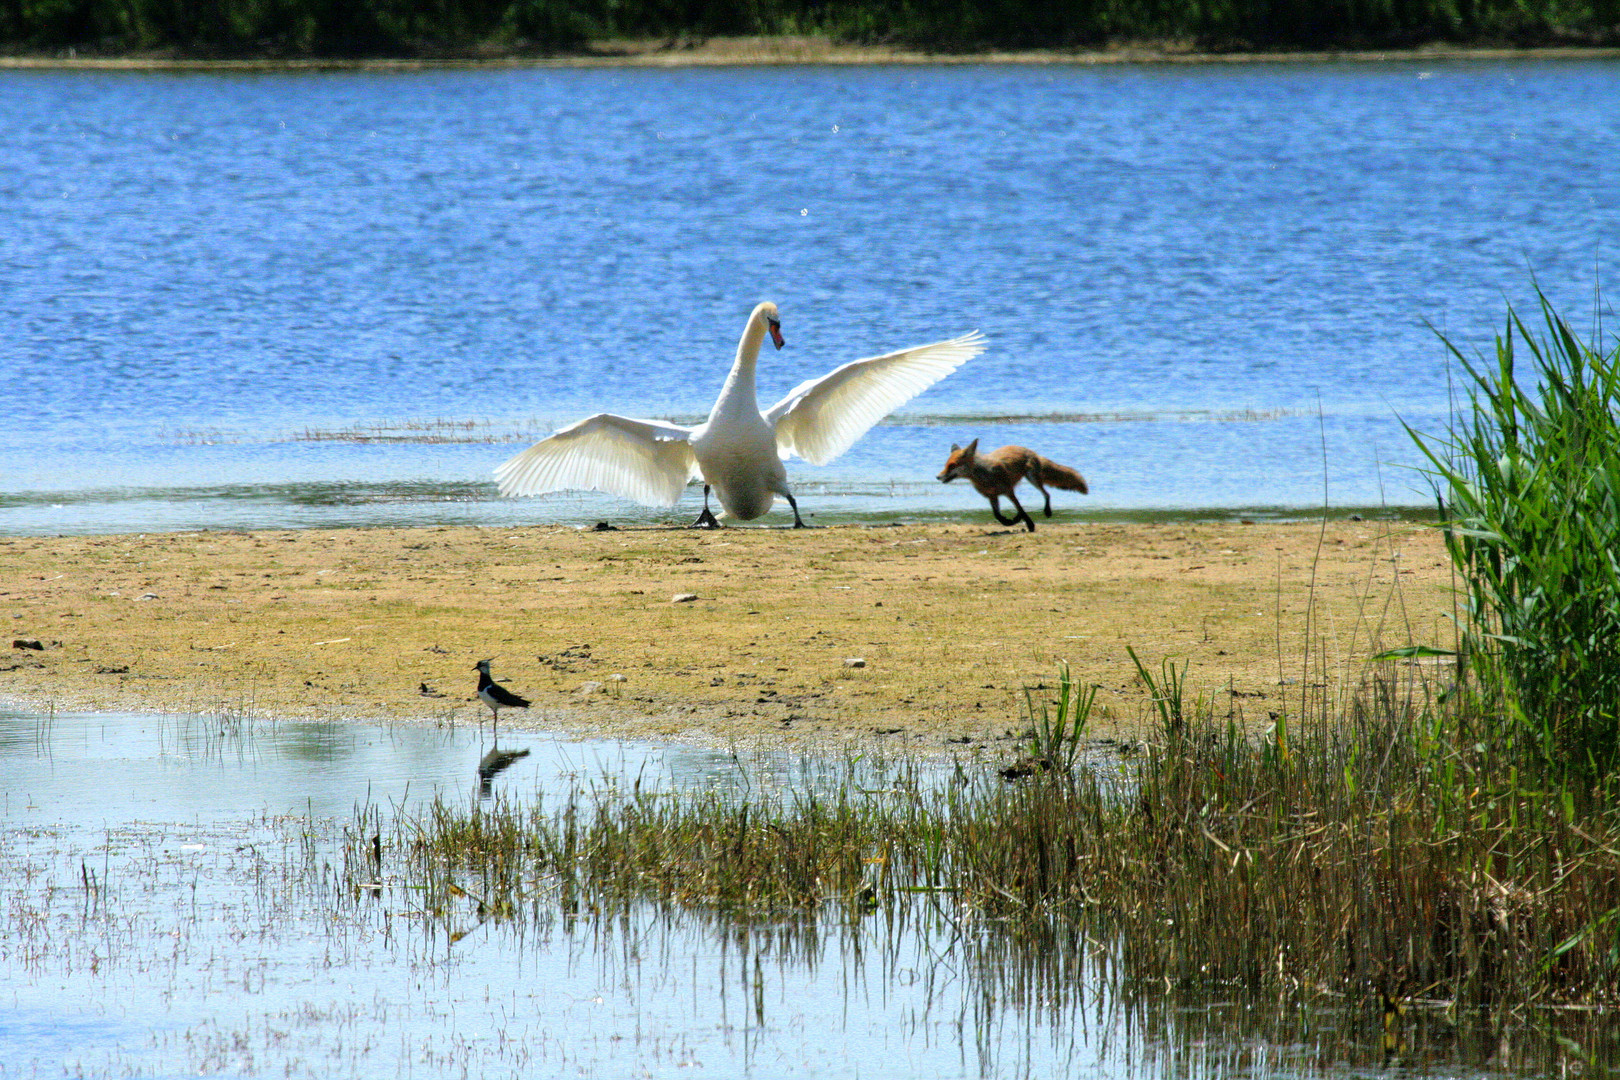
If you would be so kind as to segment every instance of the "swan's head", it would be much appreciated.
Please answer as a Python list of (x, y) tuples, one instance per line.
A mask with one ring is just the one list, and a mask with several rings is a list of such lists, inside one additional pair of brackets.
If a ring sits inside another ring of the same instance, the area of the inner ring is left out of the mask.
[(785, 342), (780, 329), (780, 319), (777, 307), (773, 302), (763, 302), (756, 308), (755, 317), (763, 320), (774, 344), (777, 349), (783, 348)]

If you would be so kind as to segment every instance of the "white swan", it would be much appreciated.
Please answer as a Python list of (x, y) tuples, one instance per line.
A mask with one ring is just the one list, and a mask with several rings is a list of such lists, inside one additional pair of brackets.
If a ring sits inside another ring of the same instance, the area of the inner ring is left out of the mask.
[(755, 372), (758, 352), (767, 331), (778, 349), (784, 346), (776, 304), (762, 301), (751, 313), (739, 343), (734, 363), (706, 422), (694, 427), (601, 413), (574, 423), (504, 462), (494, 471), (502, 496), (527, 496), (568, 489), (598, 490), (649, 505), (675, 507), (689, 479), (704, 480), (704, 510), (693, 526), (719, 527), (707, 501), (711, 487), (729, 516), (749, 521), (768, 512), (777, 494), (785, 497), (794, 511), (795, 527), (804, 527), (781, 460), (794, 453), (816, 465), (833, 461), (886, 415), (981, 352), (986, 339), (976, 331), (958, 338), (844, 364), (821, 378), (802, 383), (762, 415), (757, 406)]

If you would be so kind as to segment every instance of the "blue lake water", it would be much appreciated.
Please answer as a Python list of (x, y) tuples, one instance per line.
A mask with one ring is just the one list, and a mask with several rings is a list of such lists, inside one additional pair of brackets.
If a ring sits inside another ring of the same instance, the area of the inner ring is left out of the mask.
[(673, 70), (552, 69), (375, 74), (0, 73), (0, 356), (9, 388), (0, 430), (0, 532), (15, 534), (363, 524), (686, 521), (699, 495), (672, 514), (593, 494), (501, 501), (489, 472), (529, 441), (594, 410), (691, 419), (707, 413), (750, 307), (762, 297), (781, 303), (788, 347), (761, 360), (765, 400), (844, 361), (981, 328), (992, 349), (908, 405), (831, 466), (788, 465), (811, 519), (985, 514), (972, 490), (933, 481), (951, 442), (1025, 443), (1088, 474), (1094, 494), (1057, 496), (1060, 512), (1234, 512), (1427, 503), (1402, 420), (1438, 431), (1457, 377), (1429, 323), (1475, 353), (1501, 328), (1507, 303), (1533, 305), (1532, 276), (1581, 328), (1592, 326), (1595, 286), (1611, 282), (1620, 235), (1620, 63), (1595, 61), (1099, 67), (986, 66)]

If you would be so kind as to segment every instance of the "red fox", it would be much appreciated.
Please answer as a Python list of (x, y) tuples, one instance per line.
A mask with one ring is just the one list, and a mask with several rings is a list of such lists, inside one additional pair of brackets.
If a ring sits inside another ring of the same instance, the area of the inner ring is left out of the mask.
[[(1008, 445), (983, 455), (977, 453), (978, 439), (963, 447), (953, 444), (945, 467), (937, 477), (944, 483), (959, 477), (967, 477), (979, 493), (989, 498), (993, 516), (1004, 525), (1016, 525), (1021, 519), (1031, 533), (1036, 525), (1015, 496), (1014, 490), (1020, 479), (1026, 479), (1045, 496), (1044, 515), (1052, 517), (1050, 495), (1045, 485), (1087, 494), (1088, 488), (1084, 477), (1073, 469), (1056, 463), (1022, 446)], [(1017, 509), (1017, 515), (1009, 519), (1002, 516), (999, 506), (999, 497), (1005, 495)]]

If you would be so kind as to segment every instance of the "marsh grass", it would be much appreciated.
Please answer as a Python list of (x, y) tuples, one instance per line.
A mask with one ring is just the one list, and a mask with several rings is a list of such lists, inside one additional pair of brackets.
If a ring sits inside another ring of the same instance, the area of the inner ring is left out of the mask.
[(1540, 295), (1544, 337), (1538, 338), (1511, 309), (1505, 330), (1496, 340), (1494, 365), (1472, 362), (1450, 341), (1445, 342), (1470, 379), (1469, 406), (1443, 438), (1413, 437), (1430, 461), (1448, 550), (1462, 582), (1467, 608), (1461, 638), (1472, 690), (1486, 699), (1482, 707), (1506, 721), (1480, 732), (1480, 737), (1505, 740), (1504, 750), (1548, 782), (1563, 785), (1583, 799), (1620, 774), (1620, 531), (1620, 341), (1603, 350), (1582, 341)]
[(1036, 698), (1036, 688), (1025, 688), (1026, 708), (1030, 722), (1029, 753), (1032, 758), (1048, 763), (1050, 767), (1065, 775), (1071, 774), (1085, 745), (1085, 734), (1095, 701), (1098, 686), (1079, 686), (1072, 678), (1067, 662), (1060, 664), (1059, 672), (1058, 697), (1052, 702)]
[(1150, 703), (1158, 717), (1160, 729), (1167, 738), (1176, 738), (1183, 734), (1186, 728), (1185, 680), (1188, 666), (1185, 661), (1179, 671), (1173, 658), (1167, 657), (1161, 662), (1160, 678), (1155, 679), (1132, 647), (1127, 645), (1126, 650), (1137, 671), (1139, 678), (1148, 691)]
[(914, 780), (876, 790), (852, 781), (823, 792), (740, 795), (716, 789), (665, 793), (640, 784), (581, 788), (553, 808), (540, 799), (521, 805), (502, 796), (467, 810), (439, 799), (406, 830), (414, 865), (410, 872), (433, 906), (442, 902), (441, 891), (453, 885), (483, 899), (486, 910), (509, 914), (536, 900), (554, 896), (565, 913), (612, 908), (633, 899), (648, 899), (751, 919), (785, 917), (829, 902), (869, 903), (878, 882), (886, 882), (885, 854), (892, 846), (888, 830), (916, 828), (916, 816), (884, 806), (891, 795), (905, 793), (900, 804), (916, 806)]
[(878, 776), (856, 758), (824, 790), (670, 791), (642, 786), (579, 788), (557, 803), (498, 800), (468, 808), (443, 802), (396, 827), (409, 858), (393, 871), (421, 892), (429, 910), (465, 910), (472, 896), (481, 916), (520, 919), (545, 911), (608, 913), (642, 902), (758, 925), (860, 919), (877, 910), (910, 919), (925, 911), (1020, 940), (1070, 931), (1115, 944), (1120, 977), (1163, 985), (1228, 985), (1252, 992), (1296, 991), (1488, 1007), (1494, 1015), (1544, 1005), (1608, 1008), (1620, 1003), (1620, 827), (1613, 815), (1582, 816), (1558, 790), (1523, 784), (1488, 745), (1457, 746), (1452, 733), (1483, 722), (1437, 711), (1434, 693), (1407, 685), (1423, 672), (1392, 661), (1377, 665), (1343, 717), (1318, 716), (1256, 739), (1239, 723), (1176, 699), (1181, 683), (1157, 683), (1163, 714), (1183, 719), (1133, 760), (1003, 782), (988, 767), (959, 764), (944, 774), (896, 764)]

